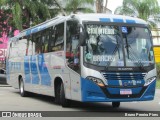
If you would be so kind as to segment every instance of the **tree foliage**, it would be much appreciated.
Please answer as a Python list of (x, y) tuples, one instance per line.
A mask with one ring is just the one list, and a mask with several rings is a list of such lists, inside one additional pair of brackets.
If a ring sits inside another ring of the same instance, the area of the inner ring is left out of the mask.
[[(90, 8), (86, 8), (86, 4), (91, 6), (94, 4), (95, 0), (66, 0), (65, 3), (60, 3), (60, 0), (0, 0), (0, 10), (7, 11), (7, 13), (11, 15), (11, 16), (7, 24), (11, 26), (12, 26), (13, 31), (15, 29), (22, 30), (30, 27), (45, 21), (50, 18), (56, 16), (60, 11), (63, 15), (65, 13), (64, 10), (68, 12), (68, 14), (73, 13), (75, 13), (79, 11), (86, 12), (92, 12), (94, 11)], [(65, 4), (66, 2), (66, 5), (64, 9), (61, 4)], [(0, 21), (1, 23), (1, 19)]]
[(65, 8), (68, 13), (75, 13), (79, 11), (86, 12), (93, 12), (93, 10), (89, 8), (87, 8), (85, 7), (86, 3), (88, 5), (93, 5), (94, 4), (94, 0), (66, 0), (67, 4), (66, 3), (66, 8)]
[(5, 34), (6, 34), (10, 32), (11, 24), (9, 23), (10, 21), (11, 18), (12, 20), (12, 15), (8, 13), (10, 13), (10, 11), (9, 10), (5, 10), (4, 12), (4, 10), (0, 10), (0, 39), (4, 33)]
[(123, 5), (117, 8), (116, 9), (114, 13), (117, 14), (132, 16), (140, 18), (148, 22), (148, 23), (152, 28), (157, 26), (157, 24), (160, 20), (158, 16), (160, 12), (160, 8), (158, 4), (158, 1), (156, 0), (123, 0)]
[(7, 7), (7, 9), (11, 9), (12, 12), (11, 13), (13, 16), (13, 22), (15, 26), (15, 28), (20, 29), (18, 30), (22, 30), (24, 28), (30, 27), (30, 21), (32, 21), (33, 25), (38, 24), (38, 23), (43, 21), (49, 18), (50, 18), (50, 14), (47, 4), (49, 3), (46, 3), (45, 5), (44, 0), (5, 0), (1, 1), (1, 6), (6, 6), (2, 8), (4, 8), (4, 11)]

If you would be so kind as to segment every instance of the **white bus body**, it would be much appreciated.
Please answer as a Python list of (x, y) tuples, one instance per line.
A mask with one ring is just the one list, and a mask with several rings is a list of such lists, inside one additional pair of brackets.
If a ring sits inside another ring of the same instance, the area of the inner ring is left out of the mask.
[[(141, 26), (145, 27), (144, 31), (150, 35), (149, 31), (147, 28), (147, 23), (141, 19), (117, 15), (95, 14), (83, 14), (81, 15), (77, 15), (65, 16), (54, 18), (41, 24), (23, 31), (17, 36), (10, 39), (9, 42), (7, 54), (7, 83), (16, 88), (20, 88), (21, 95), (24, 96), (27, 91), (40, 94), (56, 97), (57, 101), (62, 103), (62, 106), (67, 106), (68, 100), (73, 100), (85, 102), (114, 102), (113, 107), (119, 107), (119, 102), (132, 101), (139, 101), (152, 100), (154, 97), (155, 88), (156, 70), (154, 65), (154, 60), (150, 62), (145, 62), (148, 63), (153, 64), (152, 67), (146, 65), (142, 62), (138, 63), (135, 62), (132, 64), (139, 67), (131, 67), (133, 66), (126, 67), (128, 62), (132, 63), (135, 60), (127, 61), (130, 58), (125, 58), (124, 62), (119, 60), (117, 66), (109, 68), (104, 66), (102, 70), (101, 64), (98, 66), (97, 62), (104, 62), (111, 58), (112, 59), (113, 53), (110, 57), (103, 55), (103, 56), (91, 54), (87, 54), (92, 57), (85, 57), (85, 45), (80, 46), (80, 38), (86, 39), (84, 36), (80, 37), (80, 33), (88, 30), (88, 36), (93, 35), (92, 37), (97, 34), (105, 34), (100, 36), (102, 37), (107, 36), (107, 34), (116, 34), (114, 28), (118, 29), (121, 27), (112, 27), (112, 25), (116, 26), (122, 26), (122, 35), (118, 35), (123, 37), (123, 34), (129, 34), (129, 27), (132, 26)], [(147, 44), (147, 42), (140, 42), (138, 40), (132, 45), (136, 45), (138, 51), (142, 43)], [(123, 47), (119, 54), (129, 53)], [(90, 64), (85, 59), (90, 59), (93, 57), (95, 61)], [(79, 55), (73, 57), (76, 50), (79, 50)], [(153, 55), (152, 49), (148, 54)], [(131, 44), (132, 41), (128, 43), (124, 42), (124, 44)], [(110, 27), (105, 27), (104, 25), (111, 25)], [(95, 25), (90, 25), (91, 23), (97, 24)], [(88, 25), (86, 30), (85, 24)], [(72, 47), (68, 47), (68, 45), (72, 45)], [(108, 63), (112, 66), (113, 63)], [(110, 35), (108, 39), (112, 38)], [(117, 60), (115, 56), (114, 61)], [(103, 25), (97, 26), (102, 23)], [(141, 66), (138, 64), (144, 64)], [(128, 26), (128, 28), (123, 26)], [(108, 60), (112, 62), (113, 60)], [(125, 57), (125, 54), (122, 56)]]

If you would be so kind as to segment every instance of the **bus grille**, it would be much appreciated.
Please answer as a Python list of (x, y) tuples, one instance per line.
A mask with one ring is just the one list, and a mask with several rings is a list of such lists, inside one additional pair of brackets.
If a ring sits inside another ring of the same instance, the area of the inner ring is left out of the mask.
[(146, 74), (144, 73), (102, 73), (106, 80), (140, 80), (144, 79), (144, 78)]

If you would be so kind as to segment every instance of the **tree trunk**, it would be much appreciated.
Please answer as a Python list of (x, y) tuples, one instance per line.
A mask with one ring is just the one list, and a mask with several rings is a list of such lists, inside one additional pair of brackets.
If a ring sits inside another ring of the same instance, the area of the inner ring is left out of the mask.
[(103, 11), (105, 14), (107, 10), (108, 0), (105, 0), (105, 5)]
[(105, 0), (96, 0), (96, 7), (97, 13), (103, 13), (103, 1)]

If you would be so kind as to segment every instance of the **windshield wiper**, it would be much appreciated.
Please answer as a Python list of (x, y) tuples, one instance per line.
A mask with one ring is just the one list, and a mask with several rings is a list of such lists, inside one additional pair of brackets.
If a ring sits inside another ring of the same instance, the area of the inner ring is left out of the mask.
[[(125, 47), (127, 51), (128, 59), (130, 59), (133, 63), (134, 61), (136, 65), (137, 63), (137, 67), (138, 66), (142, 69), (144, 69), (144, 67), (140, 59), (137, 59), (139, 58), (134, 55), (136, 54), (132, 48), (128, 43), (127, 37), (126, 39), (126, 46)], [(130, 49), (129, 50), (129, 48), (130, 48)], [(139, 62), (136, 62), (137, 61)]]

